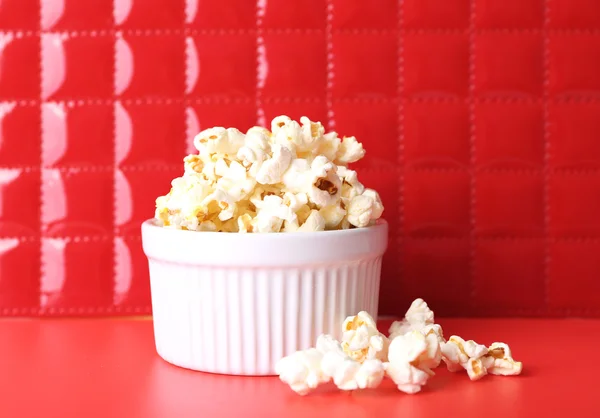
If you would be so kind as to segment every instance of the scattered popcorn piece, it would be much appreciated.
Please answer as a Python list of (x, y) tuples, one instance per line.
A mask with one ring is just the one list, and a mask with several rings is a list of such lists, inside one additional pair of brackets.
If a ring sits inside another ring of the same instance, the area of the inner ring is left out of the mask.
[(341, 344), (328, 335), (321, 335), (317, 340), (317, 349), (324, 354), (321, 366), (324, 374), (332, 378), (335, 385), (342, 390), (352, 390), (372, 388), (376, 388), (381, 382), (385, 373), (383, 363), (377, 359), (368, 359), (361, 363), (353, 359), (346, 353)]
[(510, 348), (506, 343), (495, 342), (488, 347), (488, 353), (483, 357), (482, 362), (488, 373), (495, 375), (502, 375), (507, 376), (520, 374), (522, 370), (522, 363), (514, 361)]
[[(419, 392), (433, 373), (430, 368), (434, 363), (439, 351), (439, 344), (435, 338), (428, 339), (421, 333), (417, 331), (412, 331), (405, 334), (397, 336), (391, 341), (388, 352), (388, 362), (384, 364), (386, 375), (392, 379), (400, 391), (411, 394)], [(437, 350), (434, 348), (437, 344)]]
[(447, 342), (443, 343), (441, 348), (444, 361), (451, 372), (456, 372), (462, 368), (466, 370), (471, 380), (476, 380), (480, 379), (486, 375), (487, 371), (482, 362), (482, 357), (488, 353), (488, 349), (484, 345), (478, 344), (472, 340), (466, 341), (457, 336), (451, 336)]
[(405, 315), (405, 318), (401, 321), (394, 321), (389, 329), (390, 339), (392, 339), (396, 336), (405, 334), (414, 330), (419, 331), (426, 335), (432, 333), (436, 335), (441, 343), (443, 340), (443, 332), (441, 327), (434, 323), (434, 313), (423, 299), (419, 298), (414, 300)]
[(373, 319), (367, 312), (361, 311), (355, 316), (351, 316), (346, 319), (343, 324), (343, 334), (341, 346), (346, 354), (351, 358), (361, 363), (370, 359), (376, 359), (384, 361), (387, 359), (388, 340), (383, 334), (379, 332)]
[(276, 363), (275, 367), (275, 371), (279, 376), (280, 380), (289, 385), (292, 390), (301, 395), (305, 395), (320, 385), (329, 381), (330, 377), (324, 374), (321, 367), (321, 363), (323, 359), (323, 353), (315, 348), (311, 348), (303, 351), (298, 351), (291, 355), (283, 358)]

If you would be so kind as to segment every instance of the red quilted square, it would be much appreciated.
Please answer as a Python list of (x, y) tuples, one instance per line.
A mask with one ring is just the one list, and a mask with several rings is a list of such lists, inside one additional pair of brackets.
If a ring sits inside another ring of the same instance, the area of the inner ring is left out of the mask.
[(542, 236), (544, 232), (544, 192), (543, 177), (541, 173), (529, 172), (495, 171), (489, 172), (479, 172), (476, 181), (476, 193), (475, 216), (476, 230), (479, 235), (494, 236)]
[(579, 33), (568, 34), (564, 33), (558, 33), (549, 36), (550, 82), (550, 89), (553, 94), (573, 94), (600, 95), (600, 38), (597, 34)]
[(184, 24), (186, 5), (186, 0), (114, 0), (114, 18), (116, 24), (125, 28), (138, 29), (155, 29), (180, 28)]
[(202, 34), (188, 38), (188, 58), (191, 52), (198, 60), (188, 60), (193, 64), (187, 68), (187, 80), (186, 91), (193, 96), (241, 97), (254, 98), (256, 89), (256, 71), (252, 70), (257, 64), (256, 37), (252, 34), (214, 35), (209, 34), (205, 35)]
[[(198, 152), (193, 146), (193, 138), (201, 131), (205, 129), (217, 126), (228, 127), (234, 127), (245, 133), (251, 127), (257, 125), (257, 114), (256, 105), (253, 100), (252, 103), (227, 103), (219, 104), (207, 103), (195, 104), (187, 107), (186, 112), (187, 131), (186, 134), (186, 153), (196, 153)], [(268, 120), (269, 125), (271, 120)]]
[(550, 118), (551, 122), (549, 131), (550, 149), (550, 164), (556, 168), (596, 168), (600, 166), (600, 142), (598, 136), (600, 129), (600, 103), (594, 102), (586, 103), (559, 103), (550, 105)]
[(566, 315), (576, 315), (583, 310), (590, 309), (597, 311), (600, 305), (600, 281), (597, 274), (600, 270), (600, 242), (595, 240), (569, 240), (552, 242), (550, 248), (550, 262), (548, 288), (549, 305), (554, 308), (567, 309)]
[(361, 29), (372, 28), (381, 29), (396, 28), (398, 21), (398, 15), (397, 10), (398, 4), (398, 0), (381, 0), (359, 1), (337, 0), (331, 0), (333, 16), (332, 23), (333, 28), (348, 29)]
[(186, 13), (186, 21), (192, 28), (200, 30), (209, 29), (256, 29), (257, 5), (255, 1), (241, 0), (229, 0), (207, 1), (196, 0), (187, 2)]
[(489, 312), (502, 314), (514, 309), (520, 309), (533, 311), (544, 307), (544, 287), (545, 269), (544, 264), (545, 254), (544, 241), (540, 239), (477, 239), (475, 253), (474, 280), (474, 293), (473, 300), (475, 307)]
[(37, 166), (40, 162), (40, 111), (38, 106), (20, 106), (13, 102), (11, 103), (0, 103), (0, 166), (21, 165), (30, 165)]
[(470, 135), (468, 106), (464, 103), (438, 102), (408, 102), (404, 108), (404, 158), (407, 165), (422, 167), (441, 167), (452, 168), (468, 166), (470, 161)]
[(544, 161), (544, 130), (543, 109), (541, 103), (485, 102), (475, 104), (475, 139), (476, 165), (481, 168), (515, 168), (520, 169), (541, 168)]
[(126, 104), (116, 103), (115, 110), (116, 135), (115, 140), (115, 157), (118, 165), (139, 165), (182, 164), (182, 160), (185, 155), (186, 146), (185, 141), (185, 109), (183, 104)]
[(542, 94), (544, 72), (543, 41), (541, 34), (529, 33), (487, 33), (477, 35), (475, 49), (475, 90), (480, 95), (517, 95), (524, 96)]
[(43, 68), (42, 83), (42, 98), (55, 100), (79, 98), (111, 98), (113, 93), (113, 75), (114, 41), (112, 36), (86, 36), (70, 37), (59, 34), (42, 34), (42, 64)]
[(148, 260), (143, 251), (140, 237), (136, 235), (135, 237), (116, 237), (114, 241), (115, 259), (115, 273), (114, 304), (121, 309), (126, 309), (131, 312), (140, 313), (150, 307), (150, 287), (148, 267)]
[(332, 91), (334, 96), (345, 98), (369, 98), (392, 97), (397, 93), (397, 47), (395, 41), (396, 35), (392, 33), (355, 34), (347, 33), (333, 34), (333, 69), (334, 73)]
[(466, 96), (468, 92), (469, 72), (469, 49), (468, 36), (460, 34), (448, 34), (425, 33), (419, 34), (406, 35), (404, 39), (404, 89), (407, 95), (414, 96), (428, 96), (432, 95), (462, 97)]
[(3, 0), (0, 4), (0, 28), (8, 30), (38, 30), (40, 20), (39, 5), (39, 0)]
[(326, 11), (327, 0), (295, 0), (291, 2), (288, 0), (269, 0), (261, 7), (262, 21), (262, 26), (265, 28), (290, 29), (288, 28), (313, 29), (324, 29), (326, 24)]
[[(157, 197), (167, 194), (171, 188), (171, 181), (175, 178), (183, 175), (183, 167), (170, 169), (165, 168), (149, 170), (139, 170), (125, 171), (117, 170), (115, 174), (115, 194), (116, 198), (115, 219), (115, 224), (120, 235), (135, 235), (139, 234), (140, 224), (144, 221), (154, 216), (155, 202)], [(152, 182), (148, 181), (151, 176)]]
[[(402, 248), (402, 256), (401, 260), (402, 270), (402, 294), (407, 302), (401, 306), (406, 306), (416, 298), (423, 298), (434, 309), (437, 315), (472, 315), (470, 308), (470, 247), (468, 239), (441, 238), (407, 238)], [(402, 311), (396, 307), (395, 312)]]
[(325, 97), (326, 65), (325, 36), (321, 33), (302, 34), (265, 34), (263, 38), (264, 43), (261, 54), (259, 74), (263, 79), (260, 84), (265, 97)]
[[(113, 24), (113, 5), (111, 1), (101, 0), (67, 0), (45, 1), (41, 0), (42, 12), (41, 26), (43, 30), (80, 30), (103, 29), (110, 29)], [(116, 3), (121, 3), (117, 0)]]
[(39, 43), (39, 38), (18, 36), (12, 33), (0, 33), (0, 61), (2, 65), (2, 70), (0, 73), (0, 98), (4, 99), (39, 99), (40, 86)]
[(67, 105), (63, 103), (43, 103), (42, 108), (43, 133), (42, 138), (42, 161), (46, 167), (55, 166), (85, 165), (90, 164), (107, 166), (112, 164), (114, 155), (113, 136), (114, 129), (113, 122), (113, 106), (108, 104), (100, 105)]
[(405, 177), (404, 200), (405, 204), (405, 224), (406, 234), (410, 236), (429, 237), (465, 237), (469, 232), (470, 223), (469, 219), (470, 209), (470, 186), (469, 175), (467, 171), (457, 170), (406, 170)]
[(306, 101), (284, 100), (286, 101), (270, 100), (263, 104), (260, 110), (260, 117), (259, 121), (269, 128), (273, 118), (282, 115), (286, 115), (299, 122), (301, 116), (306, 116), (314, 121), (320, 121), (328, 131), (329, 122), (325, 100)]
[(549, 22), (551, 27), (560, 28), (585, 29), (596, 29), (600, 28), (600, 6), (597, 0), (552, 0), (551, 5), (548, 10), (549, 16)]
[(40, 208), (40, 171), (36, 170), (0, 168), (0, 236), (10, 237), (13, 236), (36, 236), (39, 230)]
[(404, 25), (408, 28), (423, 29), (465, 29), (469, 27), (470, 9), (471, 0), (404, 0)]
[(114, 283), (112, 279), (114, 275), (113, 268), (112, 239), (93, 239), (85, 237), (67, 238), (42, 238), (41, 307), (51, 313), (78, 313), (77, 308), (86, 308), (82, 313), (88, 313), (97, 309), (107, 309), (112, 303)]
[(116, 47), (116, 78), (115, 83), (116, 93), (125, 97), (147, 97), (152, 98), (156, 96), (171, 97), (180, 96), (185, 90), (185, 40), (183, 35), (163, 35), (157, 36), (133, 36), (117, 37)]
[(16, 238), (0, 238), (0, 315), (19, 314), (21, 309), (36, 308), (39, 304), (39, 291), (40, 257), (39, 241), (23, 240)]
[(106, 235), (112, 233), (113, 217), (113, 171), (86, 171), (79, 169), (72, 169), (65, 171), (60, 171), (56, 169), (44, 169), (42, 173), (42, 217), (43, 228), (46, 236)]
[(550, 176), (549, 192), (550, 210), (549, 216), (550, 230), (554, 235), (571, 237), (584, 236), (600, 237), (600, 192), (600, 173), (594, 172), (585, 172), (575, 173), (556, 173)]
[[(543, 27), (544, 17), (544, 8), (545, 0), (475, 0), (475, 22), (477, 27), (484, 28), (522, 28), (527, 29)], [(550, 9), (554, 8), (554, 0), (553, 0)]]
[(335, 129), (341, 137), (346, 136), (355, 136), (363, 145), (366, 151), (365, 157), (352, 167), (360, 171), (367, 167), (383, 169), (396, 169), (399, 162), (398, 121), (397, 104), (388, 102), (386, 103), (335, 103), (333, 109), (335, 124)]

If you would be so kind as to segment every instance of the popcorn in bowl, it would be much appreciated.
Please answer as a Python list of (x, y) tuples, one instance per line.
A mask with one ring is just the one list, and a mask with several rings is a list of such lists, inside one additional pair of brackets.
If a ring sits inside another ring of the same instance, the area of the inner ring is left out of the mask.
[[(403, 320), (394, 322), (390, 328), (389, 339), (379, 332), (372, 317), (366, 312), (362, 311), (355, 316), (348, 317), (342, 325), (343, 337), (340, 343), (329, 335), (320, 335), (317, 340), (316, 347), (294, 353), (281, 359), (275, 367), (281, 380), (289, 385), (298, 394), (305, 395), (320, 385), (332, 381), (340, 390), (358, 390), (378, 387), (386, 375), (391, 379), (399, 391), (409, 394), (418, 393), (435, 374), (433, 370), (443, 361), (451, 372), (465, 369), (471, 380), (477, 380), (489, 373), (506, 376), (521, 374), (523, 364), (514, 360), (508, 344), (495, 342), (488, 347), (453, 336), (446, 342), (441, 326), (434, 323), (434, 313), (422, 299), (416, 299), (411, 305)], [(308, 366), (307, 357), (312, 360)]]
[(358, 161), (365, 155), (364, 147), (353, 137), (339, 138), (336, 132), (326, 132), (321, 123), (302, 117), (299, 123), (286, 116), (279, 116), (273, 119), (270, 130), (260, 127), (252, 127), (245, 134), (234, 128), (215, 127), (204, 130), (195, 137), (193, 143), (199, 153), (184, 157), (184, 175), (172, 181), (170, 193), (156, 199), (155, 219), (159, 225), (170, 228), (199, 231), (254, 233), (277, 232), (304, 232), (358, 228), (373, 225), (382, 215), (384, 208), (376, 190), (366, 188), (360, 183), (356, 172), (348, 168), (348, 164)]

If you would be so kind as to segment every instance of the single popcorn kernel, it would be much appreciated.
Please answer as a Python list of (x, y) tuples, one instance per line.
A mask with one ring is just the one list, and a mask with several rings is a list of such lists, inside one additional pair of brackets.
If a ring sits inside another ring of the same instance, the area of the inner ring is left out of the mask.
[(343, 334), (341, 346), (349, 357), (361, 363), (369, 359), (374, 359), (385, 360), (387, 356), (388, 340), (384, 335), (379, 332), (373, 319), (367, 312), (361, 311), (357, 315), (346, 318), (343, 324)]

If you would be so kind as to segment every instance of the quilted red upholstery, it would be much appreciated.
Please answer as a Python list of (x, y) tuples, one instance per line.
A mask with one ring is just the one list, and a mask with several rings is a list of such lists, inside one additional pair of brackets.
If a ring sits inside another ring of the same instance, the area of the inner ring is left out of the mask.
[(154, 198), (168, 190), (170, 180), (181, 172), (181, 161), (195, 132), (217, 124), (244, 129), (280, 114), (307, 115), (344, 134), (355, 134), (365, 145), (368, 157), (357, 166), (363, 181), (381, 192), (390, 226), (390, 247), (384, 262), (381, 314), (401, 314), (410, 299), (420, 295), (444, 315), (600, 315), (600, 2), (590, 0), (42, 0), (4, 0), (0, 2), (0, 315), (130, 314), (150, 312), (147, 267), (140, 243), (139, 223), (152, 215)]

